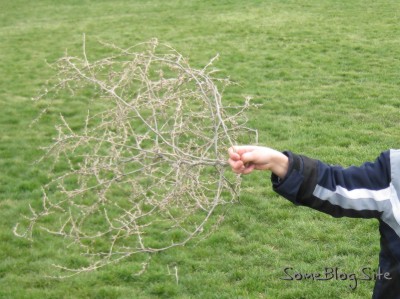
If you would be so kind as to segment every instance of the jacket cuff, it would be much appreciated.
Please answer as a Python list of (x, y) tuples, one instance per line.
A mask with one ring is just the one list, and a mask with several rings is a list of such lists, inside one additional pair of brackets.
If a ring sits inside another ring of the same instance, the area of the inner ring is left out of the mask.
[(282, 179), (274, 174), (271, 175), (273, 190), (290, 201), (297, 205), (301, 204), (297, 199), (304, 177), (302, 173), (303, 163), (301, 157), (289, 151), (282, 152), (287, 156), (289, 160), (289, 165), (287, 175)]
[(289, 158), (289, 166), (287, 174), (284, 179), (279, 179), (276, 175), (272, 174), (271, 178), (273, 186), (273, 190), (290, 201), (297, 205), (306, 204), (309, 199), (313, 197), (313, 193), (317, 184), (318, 174), (318, 160), (312, 159), (302, 155), (296, 155), (289, 151), (282, 152)]

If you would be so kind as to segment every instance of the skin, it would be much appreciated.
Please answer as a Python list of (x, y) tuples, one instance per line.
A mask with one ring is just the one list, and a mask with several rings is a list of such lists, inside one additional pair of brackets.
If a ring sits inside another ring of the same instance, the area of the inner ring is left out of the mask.
[(282, 153), (271, 148), (259, 146), (244, 145), (246, 146), (235, 146), (231, 147), (228, 151), (229, 157), (228, 162), (231, 167), (233, 172), (240, 174), (248, 174), (256, 170), (267, 170), (272, 172), (279, 177), (283, 179), (286, 175), (288, 170), (289, 162), (288, 157)]

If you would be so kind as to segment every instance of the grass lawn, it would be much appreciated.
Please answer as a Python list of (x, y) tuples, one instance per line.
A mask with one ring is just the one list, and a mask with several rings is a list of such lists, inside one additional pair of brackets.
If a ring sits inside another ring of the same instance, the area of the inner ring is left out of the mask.
[[(236, 102), (249, 95), (262, 106), (251, 114), (249, 126), (258, 129), (260, 143), (281, 150), (289, 149), (330, 163), (348, 166), (375, 159), (381, 151), (391, 148), (400, 148), (399, 86), (400, 82), (400, 1), (273, 0), (265, 1), (211, 0), (134, 0), (96, 1), (0, 0), (0, 298), (370, 298), (374, 281), (358, 281), (357, 287), (352, 289), (355, 281), (336, 279), (326, 281), (300, 280), (282, 280), (289, 275), (299, 278), (300, 273), (323, 273), (326, 268), (338, 268), (338, 272), (361, 275), (361, 268), (377, 269), (379, 243), (378, 224), (376, 220), (338, 219), (301, 207), (296, 207), (272, 192), (268, 173), (258, 173), (244, 177), (240, 203), (216, 211), (214, 216), (224, 213), (224, 221), (209, 238), (195, 240), (187, 245), (152, 255), (147, 271), (138, 277), (134, 275), (141, 266), (133, 259), (89, 273), (62, 280), (50, 279), (53, 263), (73, 263), (80, 258), (62, 245), (62, 241), (43, 235), (34, 243), (14, 237), (12, 229), (23, 213), (29, 213), (28, 203), (39, 204), (41, 196), (40, 187), (48, 181), (47, 167), (33, 163), (41, 156), (40, 146), (48, 145), (55, 135), (56, 114), (50, 114), (36, 124), (29, 126), (41, 109), (30, 100), (53, 73), (45, 62), (53, 62), (66, 52), (81, 55), (82, 35), (86, 34), (87, 49), (91, 59), (101, 56), (100, 40), (126, 47), (157, 37), (161, 42), (169, 43), (190, 59), (192, 65), (202, 67), (219, 52), (220, 58), (216, 65), (220, 70), (220, 77), (228, 76), (238, 84), (227, 89), (224, 94), (225, 104)], [(86, 114), (72, 101), (59, 104), (65, 114), (79, 118)]]

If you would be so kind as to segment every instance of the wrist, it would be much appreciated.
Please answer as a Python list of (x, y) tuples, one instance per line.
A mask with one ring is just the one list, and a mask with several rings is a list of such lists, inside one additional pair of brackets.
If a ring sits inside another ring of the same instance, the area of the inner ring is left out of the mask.
[(289, 165), (289, 158), (284, 154), (280, 152), (276, 151), (275, 155), (271, 161), (271, 165), (270, 170), (277, 176), (282, 179), (285, 177), (288, 171)]

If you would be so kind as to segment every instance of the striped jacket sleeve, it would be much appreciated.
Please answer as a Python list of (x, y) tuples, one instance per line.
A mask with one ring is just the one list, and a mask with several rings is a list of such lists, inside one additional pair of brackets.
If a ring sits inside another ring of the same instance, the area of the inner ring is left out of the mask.
[[(336, 217), (379, 218), (390, 224), (400, 223), (400, 219), (396, 211), (400, 210), (400, 206), (396, 190), (400, 190), (392, 180), (393, 175), (392, 164), (396, 162), (395, 172), (400, 166), (400, 151), (391, 150), (382, 153), (374, 162), (369, 162), (357, 167), (344, 168), (339, 166), (332, 166), (316, 160), (289, 152), (284, 152), (289, 158), (289, 169), (285, 179), (279, 180), (275, 175), (271, 175), (274, 190), (281, 195), (296, 204), (310, 207)], [(400, 173), (397, 178), (400, 182)]]

